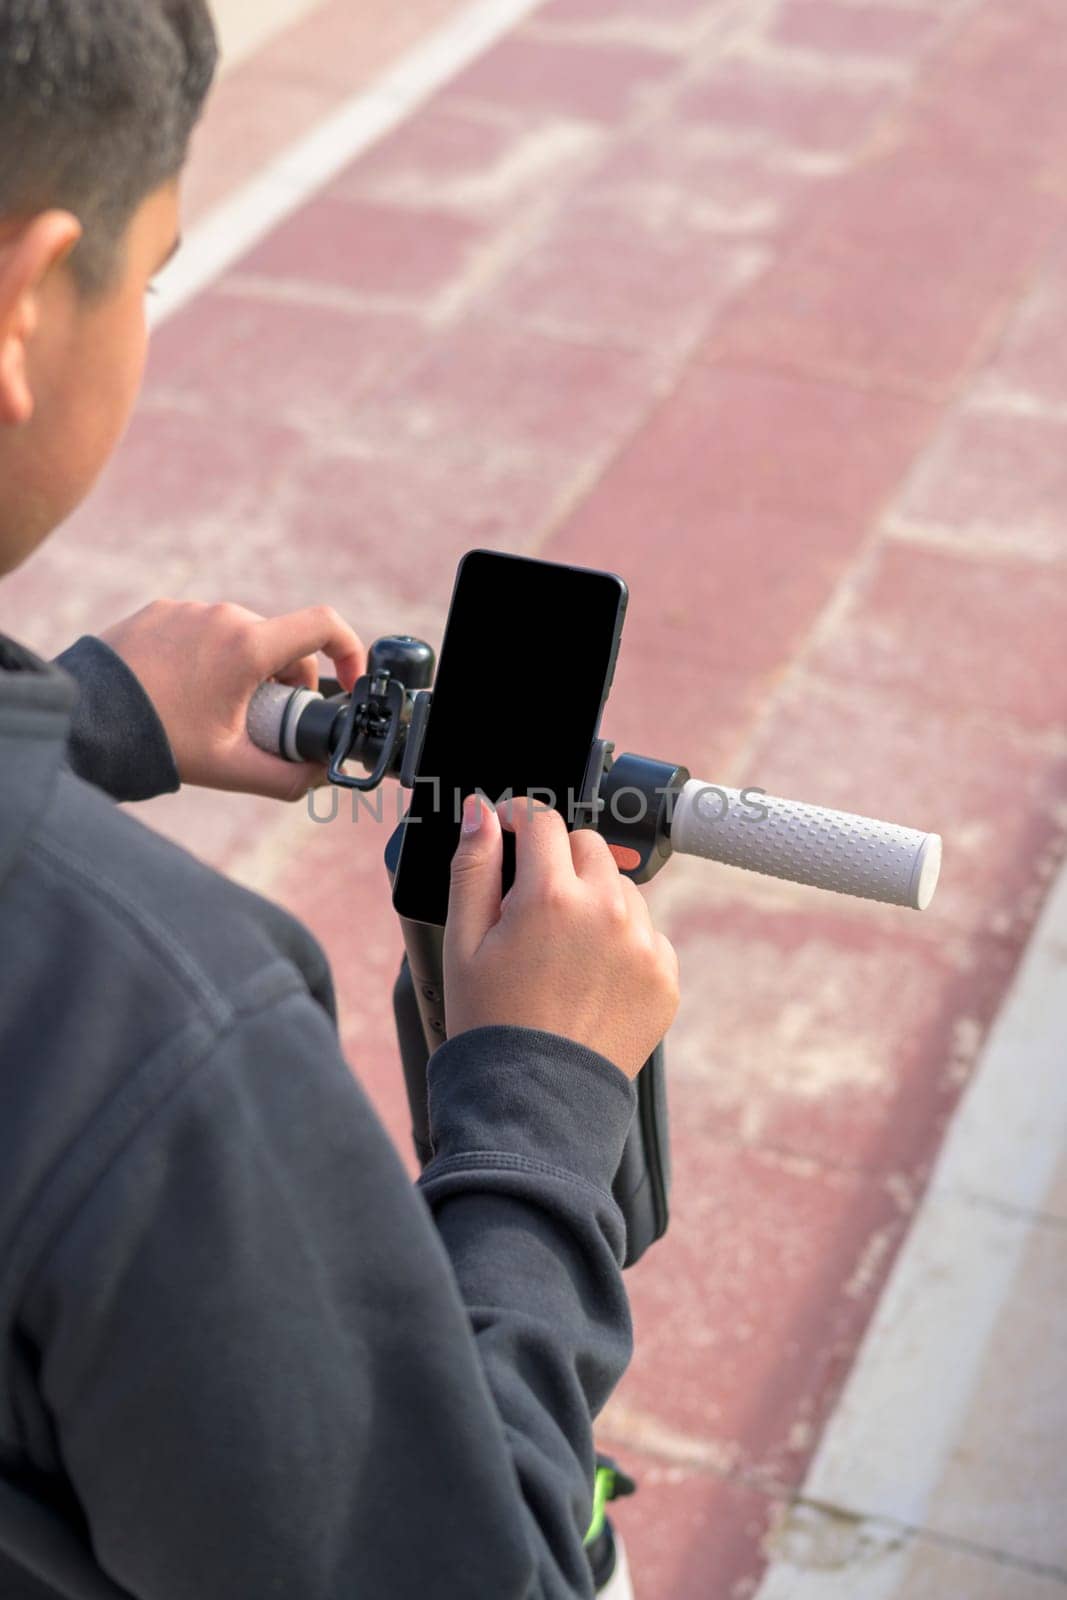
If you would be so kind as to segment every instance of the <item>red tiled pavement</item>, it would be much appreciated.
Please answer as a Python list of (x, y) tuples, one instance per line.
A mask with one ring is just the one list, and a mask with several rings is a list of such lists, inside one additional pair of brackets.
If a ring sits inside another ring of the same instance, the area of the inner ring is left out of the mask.
[(627, 1412), (654, 1419), (664, 1430), (682, 1436), (675, 1454), (685, 1457), (684, 1441), (698, 1441), (734, 1478), (743, 1473), (777, 1484), (798, 1483), (829, 1402), (873, 1305), (885, 1266), (905, 1231), (907, 1213), (888, 1183), (861, 1173), (829, 1169), (812, 1160), (717, 1142), (714, 1120), (687, 1116), (674, 1124), (674, 1208), (671, 1231), (628, 1275), (636, 1342), (634, 1360), (605, 1412), (605, 1432), (642, 1436), (640, 1425), (627, 1427)]
[(934, 413), (925, 404), (889, 395), (759, 370), (696, 367), (688, 371), (617, 464), (612, 480), (603, 479), (582, 517), (596, 524), (600, 500), (622, 502), (627, 524), (614, 535), (631, 545), (641, 526), (655, 513), (663, 533), (690, 557), (708, 548), (700, 527), (703, 514), (784, 513), (831, 524), (848, 524), (859, 537), (917, 454), (931, 427)]
[(287, 526), (313, 572), (329, 568), (331, 588), (339, 603), (359, 610), (363, 594), (395, 596), (397, 611), (433, 605), (439, 633), (458, 559), (472, 547), (523, 549), (536, 542), (536, 531), (552, 518), (560, 488), (532, 454), (489, 453), (472, 467), (415, 450), (407, 458), (382, 454), (312, 459), (288, 482)]
[(242, 267), (245, 276), (331, 287), (350, 295), (382, 296), (422, 305), (444, 290), (461, 274), (479, 240), (478, 228), (444, 211), (400, 208), (324, 197), (311, 200), (297, 216), (283, 223), (244, 259)]
[(544, 40), (522, 32), (500, 42), (453, 80), (448, 93), (458, 99), (514, 110), (549, 111), (596, 123), (620, 124), (678, 69), (675, 63), (661, 52), (623, 43), (600, 46)]
[(342, 198), (353, 196), (404, 205), (434, 204), (468, 216), (489, 217), (520, 205), (535, 211), (547, 184), (562, 184), (604, 146), (604, 131), (584, 123), (563, 121), (551, 112), (519, 118), (502, 117), (495, 109), (462, 101), (451, 102), (445, 94), (414, 119), (403, 123), (337, 178), (327, 192)]
[[(1067, 639), (1067, 564), (979, 560), (906, 546), (882, 547), (826, 640), (813, 651), (812, 663), (842, 680), (889, 688), (900, 703), (908, 701), (920, 708), (959, 708), (1053, 731), (1067, 725), (1067, 673), (1063, 672)], [(1011, 595), (1010, 607), (1004, 604), (1005, 591)], [(1067, 492), (1067, 474), (1060, 475)]]
[[(673, 760), (683, 751), (694, 771), (714, 757), (722, 691), (733, 678), (747, 678), (757, 693), (763, 676), (781, 668), (805, 637), (863, 542), (865, 531), (931, 427), (931, 413), (922, 403), (764, 372), (694, 366), (545, 548), (553, 558), (594, 566), (607, 553), (623, 573), (645, 571), (655, 603), (650, 606), (635, 583), (622, 659), (631, 681), (618, 680), (615, 700), (628, 707), (653, 700), (647, 726)], [(694, 718), (698, 670), (704, 672), (706, 713)]]
[[(1033, 921), (1064, 848), (1066, 832), (1067, 755), (1061, 733), (1027, 731), (1012, 718), (919, 703), (912, 695), (855, 679), (794, 673), (745, 751), (743, 778), (773, 794), (802, 795), (811, 801), (920, 827), (938, 817), (946, 846), (938, 895), (920, 923), (933, 937), (998, 935), (1011, 941), (1016, 951)], [(869, 906), (864, 914), (892, 925), (900, 917)], [(975, 640), (976, 655), (985, 648), (981, 634)]]
[(775, 146), (783, 157), (799, 163), (812, 157), (844, 161), (861, 153), (874, 135), (881, 118), (898, 99), (898, 91), (865, 81), (854, 82), (842, 73), (816, 78), (743, 56), (715, 60), (686, 90), (677, 104), (679, 119), (694, 125), (710, 127), (737, 140)]
[(942, 19), (935, 7), (913, 9), (876, 3), (857, 6), (837, 0), (784, 0), (770, 34), (770, 42), (816, 52), (828, 58), (864, 58), (880, 64), (900, 62), (912, 66), (933, 44), (941, 30)]
[[(34, 643), (34, 647), (45, 654), (56, 654), (83, 632), (96, 631), (139, 608), (150, 596), (145, 569), (99, 547), (94, 539), (85, 537), (84, 527), (76, 518), (67, 528), (57, 531), (35, 555), (33, 560), (4, 578), (2, 606), (4, 629)], [(172, 559), (152, 564), (160, 585), (171, 586), (176, 570), (184, 576), (186, 567), (179, 551)]]
[[(551, 0), (536, 13), (535, 24), (546, 26), (602, 26), (617, 27), (648, 20), (648, 8), (638, 0)], [(676, 21), (699, 22), (712, 20), (724, 10), (724, 0), (659, 0), (656, 9), (657, 17)]]
[(361, 0), (357, 8), (348, 0), (324, 0), (298, 24), (272, 39), (248, 64), (248, 71), (266, 85), (271, 76), (298, 78), (330, 88), (346, 97), (373, 83), (411, 49), (424, 43), (438, 27), (454, 20), (462, 9), (456, 0), (408, 0), (400, 7), (392, 0)]
[(549, 472), (567, 462), (582, 464), (616, 447), (646, 417), (656, 373), (651, 358), (595, 344), (583, 344), (528, 330), (514, 323), (473, 313), (443, 332), (398, 381), (384, 382), (374, 400), (355, 421), (357, 438), (402, 456), (413, 452), (473, 458), (495, 447), (515, 453), (534, 452)]
[(878, 155), (855, 167), (812, 201), (807, 221), (784, 256), (780, 271), (768, 274), (710, 341), (709, 354), (727, 362), (749, 361), (837, 378), (846, 382), (947, 398), (958, 381), (990, 351), (996, 334), (1056, 222), (1061, 206), (1045, 191), (976, 167), (946, 150), (942, 159), (924, 138), (909, 139), (907, 122)]
[[(781, 1502), (754, 1487), (736, 1484), (698, 1465), (689, 1467), (625, 1443), (618, 1447), (627, 1471), (641, 1484), (639, 1494), (613, 1503), (610, 1515), (625, 1541), (636, 1595), (642, 1597), (669, 1596), (671, 1600), (709, 1600), (709, 1596), (752, 1593), (746, 1586), (760, 1562), (760, 1546)], [(609, 1454), (614, 1446), (609, 1427), (602, 1429), (600, 1444)]]
[[(4, 590), (16, 632), (48, 647), (170, 590), (279, 610), (328, 598), (366, 635), (409, 628), (438, 642), (456, 559), (485, 543), (619, 569), (631, 585), (631, 608), (605, 734), (623, 747), (691, 762), (697, 773), (940, 830), (946, 836), (943, 886), (925, 915), (842, 900), (695, 862), (674, 862), (648, 893), (681, 955), (685, 1001), (674, 1035), (675, 1216), (668, 1237), (630, 1274), (638, 1353), (601, 1423), (604, 1443), (646, 1473), (642, 1495), (619, 1510), (642, 1595), (672, 1600), (737, 1600), (753, 1591), (777, 1497), (802, 1477), (1064, 846), (1067, 718), (1060, 686), (1067, 485), (1063, 472), (1067, 103), (1059, 0), (922, 0), (902, 6), (793, 0), (758, 8), (669, 0), (654, 19), (681, 30), (650, 43), (647, 8), (628, 0), (554, 0), (336, 179), (161, 331), (150, 368), (146, 407), (97, 492), (65, 533)], [(141, 814), (305, 917), (328, 948), (336, 970), (346, 1049), (411, 1166), (388, 994), (401, 950), (381, 859), (388, 822), (311, 824), (304, 811), (213, 795), (180, 795)], [(398, 8), (329, 1), (296, 40), (252, 60), (200, 144), (214, 199), (276, 151), (272, 121), (292, 136), (364, 79)], [(452, 8), (427, 0), (402, 23), (415, 31)]]
[(400, 7), (391, 0), (361, 0), (357, 8), (348, 0), (327, 0), (229, 73), (216, 85), (194, 144), (194, 155), (185, 186), (185, 213), (190, 220), (200, 217), (328, 116), (345, 99), (367, 85), (433, 29), (453, 18), (463, 0), (408, 0)]
[(952, 167), (969, 164), (989, 175), (998, 171), (1021, 186), (1031, 182), (1063, 192), (1063, 165), (1067, 147), (1067, 97), (1061, 92), (1067, 71), (1067, 37), (1059, 0), (985, 0), (956, 33), (918, 88), (916, 99), (917, 122), (930, 142), (931, 154)]
[(1024, 401), (1028, 407), (1067, 407), (1067, 230), (1060, 230), (1047, 256), (1044, 267), (1011, 320), (987, 370), (980, 392), (994, 403), (1005, 395)]
[(278, 535), (269, 513), (285, 474), (298, 462), (302, 436), (272, 420), (229, 417), (224, 427), (204, 411), (144, 406), (135, 417), (121, 449), (106, 468), (94, 492), (91, 511), (75, 522), (78, 543), (111, 553), (148, 578), (207, 576), (225, 554), (226, 543), (240, 542), (243, 561), (251, 565)]
[(783, 165), (772, 149), (724, 137), (707, 122), (686, 120), (670, 109), (648, 124), (612, 142), (583, 186), (579, 199), (602, 206), (610, 202), (623, 207), (647, 228), (655, 220), (661, 227), (681, 225), (688, 231), (700, 229), (730, 239), (754, 241), (778, 234), (792, 218), (813, 183), (809, 176)]
[[(762, 248), (697, 227), (685, 216), (655, 217), (645, 208), (608, 202), (593, 205), (581, 196), (562, 208), (545, 231), (502, 280), (490, 303), (493, 314), (573, 338), (653, 353), (674, 364), (694, 348), (718, 312), (767, 262)], [(643, 293), (647, 284), (656, 284), (655, 296)]]
[(248, 181), (288, 144), (309, 131), (334, 108), (335, 99), (323, 85), (305, 80), (271, 76), (267, 81), (254, 69), (254, 61), (239, 67), (219, 85), (208, 106), (203, 123), (194, 135), (194, 156), (185, 190), (184, 214), (191, 223), (220, 203), (240, 182)]
[(814, 905), (802, 894), (758, 901), (735, 868), (710, 870), (704, 893), (669, 909), (672, 938), (686, 951), (693, 976), (672, 1035), (671, 1081), (676, 1102), (685, 1108), (685, 1131), (801, 1157), (835, 1169), (879, 1174), (905, 1193), (916, 1195), (924, 1181), (1014, 957), (1003, 939), (969, 940), (942, 925), (933, 933), (921, 923), (867, 917), (865, 907), (844, 901)]
[[(1026, 408), (960, 410), (951, 416), (913, 480), (906, 486), (894, 510), (893, 528), (963, 555), (980, 552), (1025, 560), (1029, 557), (1062, 562), (1067, 559), (1067, 524), (1062, 509), (1067, 491), (1067, 411), (1045, 415)], [(1009, 358), (987, 369), (987, 383), (995, 383), (994, 374), (1010, 370)], [(1054, 354), (1044, 366), (1051, 386)]]
[(211, 371), (211, 413), (214, 419), (253, 418), (312, 437), (320, 444), (346, 443), (355, 407), (377, 386), (413, 360), (424, 347), (425, 329), (421, 318), (411, 311), (351, 308), (279, 299), (232, 278), (201, 296), (195, 318), (180, 318), (160, 328), (153, 340), (145, 387), (145, 400), (154, 409), (199, 410), (203, 405), (204, 371)]

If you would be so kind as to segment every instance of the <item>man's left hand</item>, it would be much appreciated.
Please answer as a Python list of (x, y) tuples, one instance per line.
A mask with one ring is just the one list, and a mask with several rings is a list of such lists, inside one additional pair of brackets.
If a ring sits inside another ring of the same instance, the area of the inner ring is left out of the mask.
[(325, 768), (310, 764), (294, 764), (259, 750), (247, 736), (246, 721), (249, 703), (258, 685), (269, 677), (296, 687), (318, 688), (317, 652), (327, 655), (344, 690), (350, 691), (366, 666), (366, 651), (359, 637), (330, 606), (318, 606), (269, 620), (238, 605), (158, 600), (99, 635), (132, 669), (152, 701), (166, 730), (182, 783), (262, 795), (293, 802), (325, 780)]

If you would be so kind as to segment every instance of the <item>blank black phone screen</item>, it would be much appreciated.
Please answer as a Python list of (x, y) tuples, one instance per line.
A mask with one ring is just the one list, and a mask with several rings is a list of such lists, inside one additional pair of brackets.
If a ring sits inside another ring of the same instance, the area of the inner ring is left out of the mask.
[[(611, 573), (480, 550), (469, 552), (460, 563), (441, 650), (423, 748), (394, 881), (393, 903), (400, 916), (444, 926), (447, 916), (451, 863), (459, 839), (462, 798), (478, 789), (494, 804), (508, 793), (532, 797), (537, 806), (552, 804), (571, 824), (591, 746), (598, 735), (602, 709), (610, 684), (628, 594), (623, 579)], [(514, 838), (505, 831), (503, 893), (514, 878)]]

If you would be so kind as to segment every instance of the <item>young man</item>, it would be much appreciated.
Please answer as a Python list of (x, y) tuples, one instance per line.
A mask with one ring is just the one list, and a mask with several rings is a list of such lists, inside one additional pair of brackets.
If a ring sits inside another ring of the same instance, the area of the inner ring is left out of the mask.
[[(593, 1419), (627, 1365), (632, 1337), (621, 1271), (623, 1221), (609, 1193), (636, 1100), (631, 1080), (676, 1013), (677, 959), (600, 838), (515, 807), (516, 888), (501, 905), (501, 819), (476, 811), (455, 857), (445, 955), (449, 1037), (428, 1068), (435, 1155), (415, 1189), (338, 1047), (328, 966), (309, 933), (280, 909), (228, 883), (114, 805), (192, 782), (294, 797), (316, 776), (255, 751), (243, 732), (249, 695), (264, 676), (314, 683), (319, 650), (350, 687), (364, 662), (360, 639), (327, 608), (266, 621), (236, 607), (159, 604), (49, 665), (5, 636), (0, 639), (0, 1587), (4, 1599), (231, 1600), (277, 1594), (308, 1600), (500, 1600), (591, 1593), (582, 1539), (591, 1518)], [(214, 36), (202, 0), (0, 0), (0, 573), (19, 565), (81, 499), (123, 431), (142, 374), (145, 287), (177, 245), (180, 167), (214, 64)]]

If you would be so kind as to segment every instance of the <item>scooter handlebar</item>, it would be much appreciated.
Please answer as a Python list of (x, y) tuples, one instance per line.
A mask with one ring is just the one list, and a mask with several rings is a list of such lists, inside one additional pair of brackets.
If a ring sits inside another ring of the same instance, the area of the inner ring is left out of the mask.
[[(925, 911), (937, 886), (941, 861), (941, 836), (857, 815), (775, 797), (753, 789), (737, 790), (690, 778), (674, 798), (669, 823), (671, 849), (778, 878), (868, 899)], [(269, 681), (257, 689), (248, 712), (248, 734), (260, 748), (295, 761), (301, 758), (296, 746), (296, 729), (305, 710), (319, 695)]]

